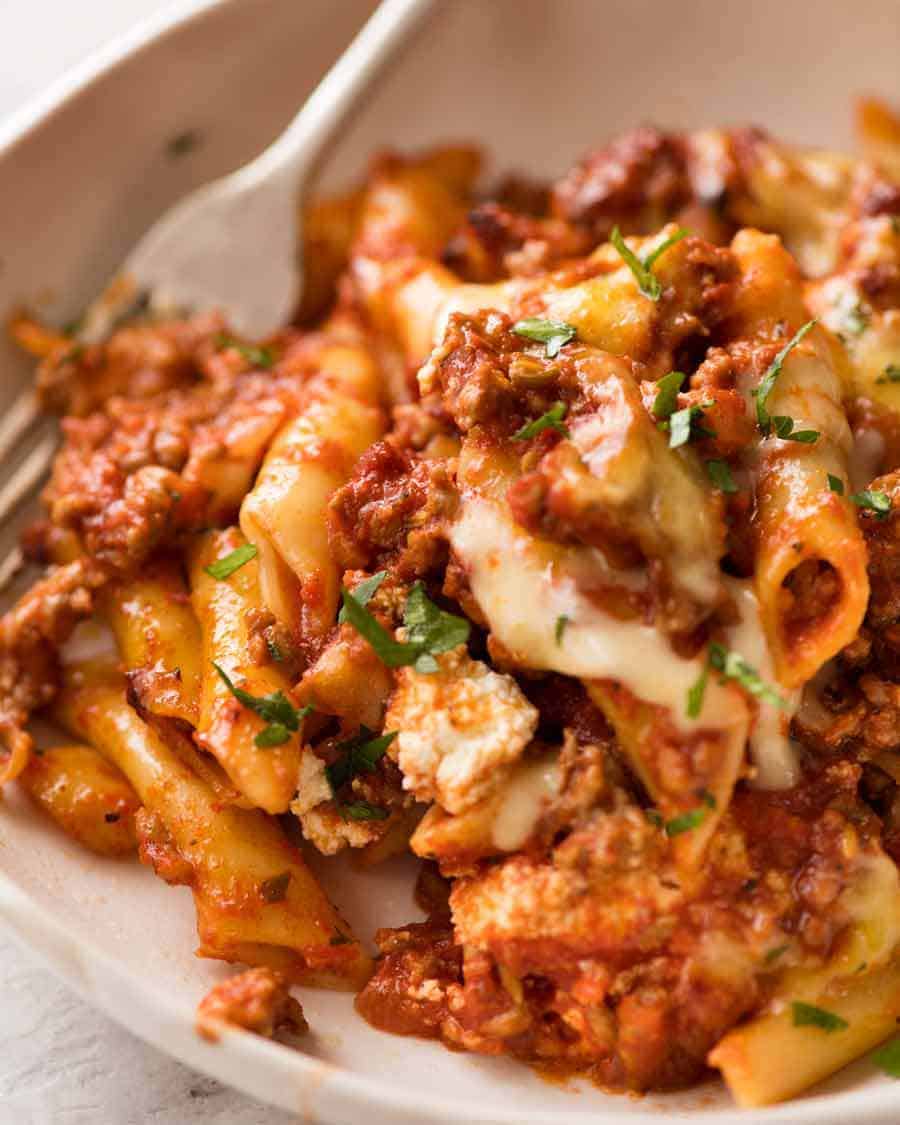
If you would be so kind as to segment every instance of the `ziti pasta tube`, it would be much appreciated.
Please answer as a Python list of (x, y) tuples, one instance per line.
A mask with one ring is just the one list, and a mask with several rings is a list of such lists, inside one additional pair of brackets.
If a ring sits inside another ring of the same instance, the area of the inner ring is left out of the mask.
[(240, 809), (220, 802), (207, 784), (190, 771), (153, 728), (144, 723), (126, 701), (124, 678), (108, 665), (85, 664), (68, 667), (65, 686), (55, 705), (55, 716), (70, 732), (90, 742), (122, 771), (137, 791), (148, 813), (162, 824), (163, 836), (154, 846), (176, 851), (177, 867), (167, 858), (170, 869), (190, 885), (196, 907), (201, 956), (274, 967), (297, 982), (348, 988), (363, 982), (370, 968), (368, 959), (276, 822), (260, 810)]

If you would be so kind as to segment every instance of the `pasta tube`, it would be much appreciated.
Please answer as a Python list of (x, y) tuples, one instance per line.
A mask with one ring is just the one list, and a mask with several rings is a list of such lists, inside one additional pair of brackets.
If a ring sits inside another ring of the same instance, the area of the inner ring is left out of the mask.
[[(830, 363), (828, 343), (820, 329), (814, 327), (786, 353), (765, 400), (750, 397), (755, 411), (791, 420), (795, 431), (817, 434), (811, 443), (783, 440), (774, 433), (761, 444), (756, 472), (758, 512), (756, 582), (761, 617), (779, 681), (788, 688), (801, 685), (856, 636), (867, 606), (869, 590), (865, 547), (847, 487), (840, 494), (830, 486), (829, 477), (846, 483), (851, 436), (841, 403), (843, 389)], [(732, 247), (742, 272), (742, 286), (736, 303), (742, 331), (758, 338), (780, 320), (796, 333), (806, 319), (797, 269), (776, 237), (745, 230), (735, 237)], [(761, 392), (762, 383), (744, 390)]]
[(189, 770), (153, 728), (149, 727), (126, 702), (124, 678), (108, 666), (86, 664), (70, 667), (54, 715), (72, 733), (91, 742), (126, 775), (150, 813), (158, 818), (176, 851), (195, 901), (201, 956), (276, 968), (298, 983), (348, 987), (360, 984), (368, 974), (370, 962), (278, 825), (261, 811), (220, 804), (209, 786)]
[(864, 857), (859, 874), (842, 897), (854, 920), (831, 962), (816, 970), (785, 970), (765, 1013), (728, 1033), (710, 1053), (709, 1064), (720, 1069), (738, 1103), (745, 1106), (760, 1106), (792, 1097), (856, 1059), (895, 1031), (900, 1014), (900, 962), (896, 957), (900, 930), (900, 889), (896, 867), (885, 855)]
[(239, 791), (259, 807), (272, 814), (286, 811), (297, 789), (301, 754), (300, 731), (284, 728), (282, 741), (265, 742), (266, 720), (240, 701), (233, 688), (260, 699), (280, 691), (289, 705), (290, 685), (279, 664), (268, 655), (262, 635), (254, 634), (254, 624), (263, 612), (259, 589), (258, 559), (251, 558), (225, 579), (216, 579), (204, 569), (247, 543), (238, 528), (198, 536), (190, 555), (191, 598), (202, 632), (202, 683), (195, 737), (197, 744), (215, 757)]
[(191, 607), (187, 588), (178, 565), (173, 560), (164, 560), (136, 578), (105, 588), (100, 595), (101, 611), (113, 631), (123, 663), (130, 674), (132, 686), (144, 708), (156, 715), (180, 719), (194, 726), (197, 722), (201, 687), (201, 640), (199, 624)]
[(137, 846), (134, 817), (140, 803), (132, 787), (118, 769), (88, 745), (63, 745), (35, 752), (18, 780), (34, 802), (52, 818), (66, 834), (91, 851), (103, 856), (115, 857), (134, 852)]
[(342, 344), (327, 349), (321, 359), (321, 372), (311, 383), (305, 408), (279, 432), (270, 449), (255, 484), (241, 505), (240, 524), (245, 535), (258, 549), (262, 603), (296, 635), (302, 651), (316, 650), (333, 626), (337, 610), (340, 574), (329, 552), (325, 514), (330, 495), (347, 480), (359, 455), (381, 435), (384, 417), (377, 405), (380, 397), (379, 373), (370, 355), (360, 347)]

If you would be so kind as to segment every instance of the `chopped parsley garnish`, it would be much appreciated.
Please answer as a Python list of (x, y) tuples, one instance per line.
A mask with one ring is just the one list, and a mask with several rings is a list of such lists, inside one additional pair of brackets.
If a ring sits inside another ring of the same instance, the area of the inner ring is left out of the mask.
[(171, 158), (176, 159), (180, 158), (188, 154), (198, 146), (200, 139), (199, 133), (195, 130), (187, 130), (172, 137), (168, 142), (166, 146), (167, 153)]
[(669, 448), (678, 448), (696, 438), (715, 436), (714, 432), (697, 424), (698, 420), (711, 403), (704, 403), (689, 406), (672, 414), (667, 422), (659, 423), (660, 427), (669, 429)]
[(559, 352), (561, 347), (573, 340), (577, 334), (577, 328), (565, 322), (531, 317), (520, 320), (513, 326), (512, 331), (516, 334), (533, 341), (545, 344), (545, 353), (548, 358), (555, 358)]
[(665, 823), (664, 830), (667, 836), (671, 838), (694, 829), (703, 823), (708, 813), (708, 805), (703, 807), (697, 807), (675, 817)]
[(557, 402), (551, 408), (538, 418), (522, 426), (513, 436), (513, 440), (527, 440), (536, 436), (547, 429), (553, 429), (565, 437), (569, 437), (569, 432), (562, 421), (567, 412), (567, 405), (563, 402)]
[(468, 620), (442, 610), (428, 598), (423, 584), (419, 581), (415, 583), (409, 595), (404, 611), (404, 624), (407, 634), (407, 643), (414, 648), (418, 647), (422, 654), (415, 661), (415, 669), (420, 672), (434, 672), (439, 668), (432, 655), (448, 651), (468, 641), (471, 627)]
[(337, 749), (342, 752), (341, 757), (325, 768), (326, 775), (333, 792), (337, 792), (340, 788), (358, 774), (374, 772), (377, 764), (397, 735), (397, 731), (387, 732), (380, 736), (376, 736), (367, 728), (361, 725), (359, 734), (355, 737), (338, 744)]
[(818, 320), (812, 319), (802, 326), (785, 346), (779, 352), (768, 368), (759, 385), (753, 393), (756, 400), (756, 411), (758, 425), (764, 434), (768, 434), (771, 426), (771, 418), (766, 408), (766, 404), (787, 356), (802, 340), (815, 325)]
[(651, 410), (652, 414), (658, 419), (663, 420), (668, 419), (675, 410), (677, 403), (677, 396), (687, 376), (682, 372), (672, 371), (658, 380), (656, 384), (657, 392)]
[(662, 293), (662, 286), (652, 270), (652, 266), (662, 254), (688, 234), (687, 230), (680, 228), (641, 260), (627, 245), (617, 225), (610, 236), (610, 241), (632, 273), (638, 285), (639, 290), (645, 297), (658, 302)]
[(278, 875), (270, 878), (264, 881), (260, 884), (260, 892), (264, 900), (268, 903), (275, 903), (284, 901), (289, 883), (291, 879), (291, 871), (286, 871)]
[(653, 250), (643, 258), (643, 264), (647, 269), (651, 269), (660, 256), (664, 253), (671, 247), (689, 235), (689, 231), (684, 228), (678, 228), (672, 235), (668, 237)]
[(213, 666), (230, 691), (241, 704), (264, 719), (269, 725), (257, 734), (254, 740), (255, 745), (260, 748), (268, 748), (283, 744), (288, 741), (292, 733), (298, 731), (302, 721), (313, 709), (312, 704), (297, 709), (280, 690), (265, 696), (257, 697), (235, 686), (225, 671), (213, 661)]
[(224, 580), (228, 578), (237, 570), (256, 556), (258, 552), (255, 544), (247, 543), (238, 547), (227, 555), (204, 568), (205, 572), (215, 579)]
[(700, 716), (709, 673), (709, 663), (708, 660), (697, 680), (688, 691), (687, 698), (686, 713), (689, 718), (696, 718)]
[(765, 964), (770, 965), (779, 959), (790, 948), (789, 944), (783, 944), (773, 948), (766, 953), (764, 960)]
[(900, 382), (900, 365), (896, 364), (888, 364), (884, 369), (883, 373), (875, 380), (876, 384), (883, 384)]
[(860, 508), (872, 511), (878, 519), (886, 519), (890, 513), (892, 507), (890, 495), (880, 490), (865, 490), (850, 496), (850, 500)]
[(557, 617), (555, 627), (555, 639), (558, 646), (562, 644), (563, 635), (566, 628), (569, 624), (571, 620), (569, 616), (564, 614)]
[(256, 735), (254, 742), (258, 748), (271, 748), (283, 744), (288, 741), (291, 735), (291, 730), (283, 724), (275, 722), (270, 724)]
[(346, 804), (339, 805), (339, 810), (343, 818), (358, 821), (385, 820), (389, 815), (388, 810), (365, 801), (357, 801)]
[(739, 653), (727, 649), (717, 642), (712, 642), (709, 647), (708, 659), (711, 667), (720, 673), (723, 680), (734, 680), (746, 691), (761, 701), (780, 708), (786, 707), (785, 701), (774, 688), (762, 681), (755, 669), (747, 663)]
[(858, 299), (845, 307), (842, 327), (844, 331), (854, 336), (861, 335), (865, 330), (869, 322), (870, 317), (868, 312)]
[[(366, 606), (377, 591), (387, 576), (388, 571), (381, 571), (359, 583), (352, 592), (354, 599), (362, 606)], [(342, 606), (338, 616), (338, 620), (341, 624), (348, 620), (345, 610)]]
[(648, 820), (655, 826), (659, 828), (663, 827), (663, 819), (660, 813), (655, 808), (646, 808), (645, 813)]
[(839, 495), (843, 495), (845, 490), (843, 480), (834, 474), (828, 473), (827, 476), (829, 490)]
[(894, 1078), (900, 1078), (900, 1036), (883, 1045), (871, 1055), (871, 1061), (885, 1073)]
[(256, 368), (267, 369), (272, 368), (277, 361), (276, 352), (271, 347), (248, 345), (243, 343), (224, 333), (219, 333), (215, 338), (216, 347), (220, 350), (235, 348), (249, 364)]
[(386, 667), (414, 666), (419, 673), (431, 673), (437, 671), (438, 663), (433, 657), (467, 642), (471, 628), (468, 620), (442, 610), (429, 599), (421, 582), (416, 582), (410, 592), (404, 611), (404, 623), (408, 640), (402, 642), (395, 640), (359, 602), (356, 597), (345, 589), (341, 591), (346, 620), (367, 640)]
[(820, 435), (818, 431), (812, 430), (794, 430), (794, 419), (788, 416), (770, 416), (771, 429), (779, 439), (808, 444), (814, 443)]
[(843, 1030), (849, 1026), (848, 1022), (841, 1017), (825, 1009), (799, 1001), (793, 1001), (792, 1006), (793, 1025), (798, 1027), (805, 1026), (815, 1026), (828, 1033)]
[(59, 363), (74, 363), (81, 359), (84, 354), (85, 349), (83, 344), (77, 343), (69, 348), (60, 358)]
[(706, 462), (706, 467), (709, 478), (718, 489), (725, 493), (732, 494), (737, 492), (738, 488), (732, 476), (730, 467), (726, 461), (720, 460), (711, 460)]
[(782, 708), (786, 706), (784, 699), (769, 685), (760, 678), (757, 671), (743, 659), (740, 654), (727, 649), (716, 641), (709, 644), (707, 663), (698, 679), (687, 693), (686, 714), (691, 718), (697, 718), (701, 711), (710, 668), (720, 673), (720, 681), (732, 680), (737, 683), (746, 691), (761, 701)]

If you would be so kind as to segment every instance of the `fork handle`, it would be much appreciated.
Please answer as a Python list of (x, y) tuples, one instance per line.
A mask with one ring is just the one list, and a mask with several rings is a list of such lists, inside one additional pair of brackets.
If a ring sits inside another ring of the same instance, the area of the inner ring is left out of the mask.
[(287, 180), (296, 188), (309, 172), (326, 144), (334, 139), (334, 134), (380, 71), (436, 5), (437, 0), (383, 0), (278, 139), (235, 176), (242, 189), (251, 189), (263, 181)]

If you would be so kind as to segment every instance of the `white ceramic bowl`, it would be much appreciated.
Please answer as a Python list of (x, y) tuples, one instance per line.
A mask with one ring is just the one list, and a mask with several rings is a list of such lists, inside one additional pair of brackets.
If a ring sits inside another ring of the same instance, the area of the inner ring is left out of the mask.
[[(548, 174), (618, 129), (649, 120), (671, 125), (756, 121), (796, 140), (847, 143), (852, 95), (864, 90), (897, 94), (896, 0), (756, 0), (752, 5), (709, 0), (447, 0), (441, 16), (369, 100), (328, 164), (331, 179), (359, 171), (376, 148), (469, 137), (485, 143), (497, 166)], [(312, 1121), (356, 1125), (367, 1115), (382, 1125), (423, 1125), (455, 1122), (560, 1125), (564, 1122), (658, 1122), (662, 1116), (694, 1122), (895, 1123), (900, 1089), (861, 1062), (799, 1101), (763, 1112), (740, 1113), (715, 1083), (684, 1095), (630, 1099), (550, 1085), (510, 1062), (449, 1053), (435, 1044), (381, 1035), (356, 1018), (347, 996), (310, 992), (302, 997), (315, 1032), (304, 1054), (237, 1032), (210, 1046), (193, 1032), (193, 1007), (222, 968), (194, 958), (193, 910), (187, 890), (172, 890), (138, 865), (101, 861), (76, 848), (12, 792), (0, 807), (0, 917), (84, 996), (139, 1035), (205, 1072)], [(277, 131), (371, 6), (363, 0), (229, 0), (219, 3), (189, 3), (94, 57), (0, 132), (0, 313), (23, 300), (62, 320), (78, 312), (149, 222), (184, 190), (243, 161)], [(361, 931), (414, 918), (408, 866), (400, 862), (361, 880), (340, 863), (326, 865), (326, 879), (337, 901)], [(28, 377), (28, 366), (3, 342), (0, 411)], [(189, 154), (173, 160), (167, 144), (188, 130), (201, 141)], [(1, 551), (16, 529), (0, 532)]]

